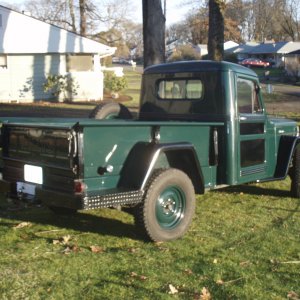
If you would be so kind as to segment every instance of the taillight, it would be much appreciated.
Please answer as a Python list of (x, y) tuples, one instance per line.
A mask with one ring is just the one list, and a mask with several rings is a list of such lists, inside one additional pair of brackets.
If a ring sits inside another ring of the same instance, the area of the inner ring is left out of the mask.
[(86, 189), (86, 187), (85, 183), (84, 183), (80, 181), (75, 181), (74, 184), (74, 192), (77, 193), (83, 193)]

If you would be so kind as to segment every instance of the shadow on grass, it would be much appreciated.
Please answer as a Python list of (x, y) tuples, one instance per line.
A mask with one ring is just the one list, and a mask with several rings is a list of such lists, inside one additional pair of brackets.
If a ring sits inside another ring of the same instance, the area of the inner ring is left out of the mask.
[(234, 194), (241, 193), (253, 195), (260, 195), (278, 197), (290, 197), (290, 191), (278, 189), (264, 188), (259, 186), (251, 185), (241, 185), (239, 186), (233, 186), (218, 190), (215, 192), (221, 191), (230, 194)]
[[(20, 222), (27, 222), (49, 226), (53, 226), (64, 229), (77, 231), (83, 233), (93, 233), (100, 234), (104, 236), (125, 237), (137, 240), (143, 240), (143, 237), (139, 235), (134, 224), (126, 223), (116, 219), (116, 212), (114, 212), (112, 218), (92, 214), (81, 211), (72, 215), (58, 215), (43, 207), (34, 207), (26, 208), (12, 212), (9, 207), (5, 209), (1, 208), (0, 213), (1, 220), (0, 225), (3, 226), (12, 227), (12, 221), (16, 220), (16, 225)], [(5, 219), (10, 219), (6, 223)], [(121, 214), (126, 214), (122, 212), (118, 212)]]
[[(290, 198), (291, 196), (290, 191), (284, 190), (265, 188), (259, 186), (251, 185), (240, 185), (242, 186), (237, 186), (225, 188), (215, 192), (221, 191), (225, 193), (232, 194), (239, 194), (241, 193), (251, 195), (268, 196), (277, 197), (272, 199), (272, 201), (280, 201), (284, 198)], [(295, 202), (295, 206), (292, 208), (279, 207), (263, 205), (261, 203), (257, 205), (269, 211), (274, 210), (285, 212), (288, 214), (284, 217), (279, 217), (273, 220), (273, 226), (277, 227), (282, 225), (286, 221), (292, 217), (295, 214), (300, 212), (300, 199), (294, 198)]]

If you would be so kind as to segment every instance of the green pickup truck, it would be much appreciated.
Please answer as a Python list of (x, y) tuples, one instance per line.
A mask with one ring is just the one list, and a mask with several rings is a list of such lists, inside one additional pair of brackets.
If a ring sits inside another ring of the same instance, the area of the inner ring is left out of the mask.
[(176, 239), (184, 235), (192, 220), (196, 204), (195, 193), (202, 194), (208, 190), (251, 182), (281, 180), (291, 176), (291, 194), (295, 197), (300, 197), (300, 145), (299, 130), (295, 121), (268, 117), (264, 105), (257, 75), (248, 68), (226, 62), (195, 61), (156, 65), (145, 69), (142, 82), (139, 115), (133, 120), (125, 107), (116, 103), (100, 104), (92, 113), (93, 118), (80, 119), (2, 118), (1, 139), (3, 167), (0, 191), (24, 200), (37, 200), (57, 212), (70, 212), (78, 210), (120, 206), (129, 207), (134, 214), (137, 226), (153, 241), (166, 241)]

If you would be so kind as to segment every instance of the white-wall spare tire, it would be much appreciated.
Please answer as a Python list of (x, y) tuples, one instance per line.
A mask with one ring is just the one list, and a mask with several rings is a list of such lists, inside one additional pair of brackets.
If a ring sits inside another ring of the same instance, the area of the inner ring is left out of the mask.
[(89, 115), (89, 118), (100, 119), (113, 119), (117, 118), (122, 119), (132, 119), (132, 115), (128, 108), (125, 106), (119, 103), (115, 102), (107, 102), (107, 101), (97, 105), (91, 112)]

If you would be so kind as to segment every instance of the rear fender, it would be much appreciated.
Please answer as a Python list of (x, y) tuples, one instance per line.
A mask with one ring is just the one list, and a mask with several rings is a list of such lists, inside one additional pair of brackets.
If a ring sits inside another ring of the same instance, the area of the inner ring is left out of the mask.
[(155, 169), (160, 167), (158, 161), (161, 155), (165, 155), (168, 163), (168, 167), (181, 170), (187, 174), (193, 183), (196, 193), (204, 193), (204, 183), (202, 171), (194, 148), (192, 144), (183, 142), (184, 143), (175, 143), (161, 144), (140, 142), (133, 147), (127, 158), (121, 173), (121, 177), (119, 183), (119, 187), (128, 187), (136, 189), (144, 190), (149, 179)]
[(279, 149), (278, 147), (277, 163), (274, 177), (277, 179), (283, 179), (287, 177), (289, 170), (290, 166), (291, 166), (294, 153), (296, 147), (300, 142), (300, 137), (292, 136), (282, 136), (280, 140)]

